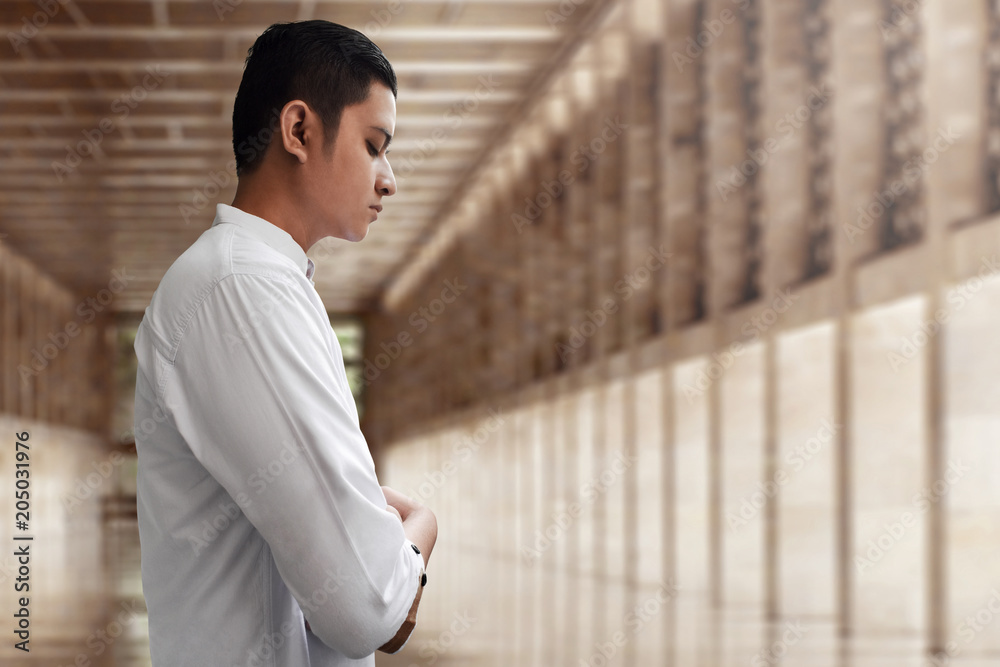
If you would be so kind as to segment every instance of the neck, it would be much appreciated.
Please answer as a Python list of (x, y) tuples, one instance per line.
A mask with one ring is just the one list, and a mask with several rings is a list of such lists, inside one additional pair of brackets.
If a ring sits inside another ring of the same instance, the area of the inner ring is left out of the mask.
[(264, 172), (262, 164), (260, 169), (250, 175), (245, 175), (239, 179), (237, 189), (232, 206), (252, 215), (262, 218), (290, 234), (297, 244), (307, 253), (314, 242), (302, 220), (284, 194), (292, 191), (282, 188), (279, 180)]

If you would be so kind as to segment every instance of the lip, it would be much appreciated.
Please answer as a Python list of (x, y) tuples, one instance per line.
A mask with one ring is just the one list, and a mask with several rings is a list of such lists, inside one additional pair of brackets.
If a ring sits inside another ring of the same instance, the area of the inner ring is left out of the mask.
[(384, 208), (380, 205), (376, 205), (375, 206), (371, 206), (369, 207), (373, 209), (377, 212), (380, 213), (383, 209)]

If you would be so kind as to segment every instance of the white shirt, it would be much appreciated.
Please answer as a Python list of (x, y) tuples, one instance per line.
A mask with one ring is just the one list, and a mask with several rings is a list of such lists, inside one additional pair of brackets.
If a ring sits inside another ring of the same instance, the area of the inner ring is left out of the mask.
[(375, 665), (373, 652), (393, 637), (405, 619), (416, 594), (424, 561), (405, 537), (400, 520), (388, 512), (347, 381), (340, 347), (311, 279), (314, 266), (290, 235), (269, 222), (220, 203), (214, 223), (168, 270), (146, 310), (135, 340), (138, 363), (135, 411), (136, 444), (138, 455), (138, 508), (143, 589), (149, 613), (150, 648), (153, 666), (272, 667)]

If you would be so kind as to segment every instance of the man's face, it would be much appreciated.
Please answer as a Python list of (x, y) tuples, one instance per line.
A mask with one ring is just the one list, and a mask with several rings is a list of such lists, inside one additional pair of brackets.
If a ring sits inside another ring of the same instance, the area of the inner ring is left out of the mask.
[(372, 84), (368, 97), (364, 102), (344, 108), (333, 147), (326, 144), (315, 169), (310, 171), (309, 195), (312, 200), (312, 213), (323, 237), (332, 236), (352, 241), (359, 241), (365, 238), (370, 223), (376, 220), (383, 198), (396, 192), (396, 183), (386, 156), (386, 149), (394, 130), (396, 113), (394, 96), (389, 88), (378, 82)]

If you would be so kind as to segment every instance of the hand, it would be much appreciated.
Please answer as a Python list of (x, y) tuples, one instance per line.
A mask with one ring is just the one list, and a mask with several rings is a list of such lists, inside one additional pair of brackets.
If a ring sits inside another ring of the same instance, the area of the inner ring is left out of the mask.
[(419, 548), (426, 566), (437, 538), (437, 525), (436, 518), (430, 509), (389, 486), (381, 486), (382, 491), (387, 503), (387, 511), (398, 513), (403, 524), (404, 535)]
[[(381, 486), (382, 491), (387, 503), (387, 510), (399, 517), (402, 523), (405, 536), (420, 549), (425, 569), (437, 538), (437, 527), (436, 518), (430, 509), (388, 486)], [(422, 585), (417, 587), (417, 592), (406, 619), (392, 639), (378, 650), (387, 653), (394, 653), (400, 649), (415, 627), (416, 615), (423, 589)]]

